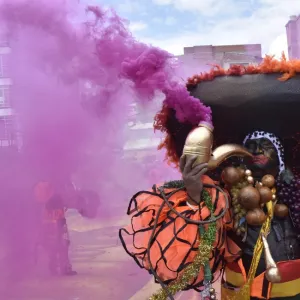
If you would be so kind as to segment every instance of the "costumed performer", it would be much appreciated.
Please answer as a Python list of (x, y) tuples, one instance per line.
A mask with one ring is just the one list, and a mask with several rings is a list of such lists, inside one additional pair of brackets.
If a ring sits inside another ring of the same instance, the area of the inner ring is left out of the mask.
[[(172, 298), (176, 291), (193, 288), (200, 291), (203, 298), (217, 299), (211, 284), (219, 271), (224, 271), (221, 299), (300, 299), (299, 270), (300, 259), (299, 234), (299, 205), (300, 199), (299, 182), (296, 173), (299, 162), (296, 150), (299, 141), (293, 134), (298, 132), (297, 122), (300, 105), (299, 96), (300, 61), (287, 61), (284, 57), (280, 62), (268, 56), (259, 66), (233, 66), (227, 71), (217, 67), (210, 72), (189, 79), (187, 87), (191, 95), (199, 99), (212, 108), (214, 119), (214, 145), (220, 145), (230, 142), (241, 142), (246, 133), (253, 132), (244, 139), (244, 144), (248, 151), (243, 153), (242, 150), (229, 145), (218, 148), (213, 152), (212, 158), (203, 159), (203, 147), (210, 144), (203, 137), (213, 130), (207, 124), (201, 123), (199, 128), (190, 122), (179, 122), (176, 117), (176, 111), (168, 106), (166, 100), (161, 112), (156, 116), (155, 127), (166, 133), (166, 137), (161, 146), (166, 147), (169, 160), (180, 165), (184, 181), (166, 183), (161, 187), (154, 186), (151, 192), (140, 192), (133, 197), (128, 212), (132, 216), (131, 227), (120, 229), (120, 236), (126, 250), (140, 266), (149, 270), (164, 287), (150, 299), (163, 299)], [(209, 172), (215, 167), (231, 155), (239, 155), (248, 157), (241, 160), (228, 160), (213, 172)], [(210, 219), (211, 222), (207, 225), (192, 224), (191, 220), (200, 221)], [(226, 195), (225, 190), (231, 195), (230, 210), (226, 206)], [(275, 133), (284, 139), (286, 153), (284, 158), (284, 148)], [(126, 235), (132, 238), (131, 242), (125, 243)], [(285, 165), (290, 165), (294, 170), (287, 169)], [(289, 152), (294, 147), (293, 152)]]
[(48, 254), (49, 260), (49, 270), (52, 275), (56, 275), (59, 274), (69, 276), (75, 275), (78, 273), (73, 270), (69, 255), (70, 239), (66, 216), (66, 211), (69, 209), (76, 209), (83, 217), (90, 218), (96, 217), (98, 207), (100, 202), (98, 194), (94, 191), (90, 190), (77, 190), (71, 183), (63, 184), (61, 188), (56, 187), (48, 181), (39, 181), (34, 187), (34, 195), (35, 199), (39, 205), (39, 220), (37, 225), (39, 229), (38, 235), (35, 247), (35, 260), (37, 260), (38, 251), (38, 246), (42, 246)]

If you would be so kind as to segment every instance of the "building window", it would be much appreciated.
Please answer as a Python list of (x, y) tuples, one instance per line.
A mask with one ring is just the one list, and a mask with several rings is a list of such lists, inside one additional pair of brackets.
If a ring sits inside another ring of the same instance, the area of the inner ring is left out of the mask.
[(5, 116), (7, 117), (1, 117), (0, 120), (0, 140), (6, 139), (10, 139), (10, 137), (12, 130), (13, 125), (12, 118), (9, 116)]
[(0, 30), (0, 47), (7, 47), (8, 45), (8, 38), (7, 34), (6, 34)]
[(5, 119), (1, 118), (0, 121), (0, 140), (5, 139), (7, 138), (7, 134), (6, 127)]
[(3, 68), (4, 70), (3, 65), (3, 57), (4, 56), (0, 55), (0, 77), (4, 77), (3, 72)]
[(8, 107), (10, 106), (9, 91), (9, 87), (4, 86), (0, 86), (0, 107)]
[(8, 77), (8, 56), (4, 54), (5, 55), (0, 55), (0, 78), (3, 77)]

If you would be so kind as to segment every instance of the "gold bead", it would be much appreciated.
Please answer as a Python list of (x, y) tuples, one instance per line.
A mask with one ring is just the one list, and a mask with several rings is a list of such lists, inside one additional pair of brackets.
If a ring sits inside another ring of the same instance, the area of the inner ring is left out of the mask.
[(238, 214), (240, 211), (240, 209), (236, 207), (234, 209), (234, 214)]
[(233, 192), (235, 193), (231, 193), (232, 199), (237, 198), (238, 194), (238, 192)]
[(247, 176), (251, 176), (252, 174), (251, 170), (247, 169), (245, 172), (246, 177)]
[(276, 199), (276, 195), (274, 193), (272, 196), (272, 200), (275, 201)]
[(262, 187), (262, 183), (260, 182), (256, 182), (255, 184), (255, 188), (260, 189)]
[(242, 188), (247, 186), (249, 184), (245, 181), (244, 181), (241, 186), (242, 186)]
[(241, 219), (244, 215), (241, 211), (238, 213), (239, 218)]
[(210, 288), (209, 291), (210, 294), (214, 294), (215, 293), (215, 289), (214, 288)]
[(247, 179), (247, 180), (249, 184), (253, 184), (254, 182), (254, 178), (252, 176), (248, 176)]

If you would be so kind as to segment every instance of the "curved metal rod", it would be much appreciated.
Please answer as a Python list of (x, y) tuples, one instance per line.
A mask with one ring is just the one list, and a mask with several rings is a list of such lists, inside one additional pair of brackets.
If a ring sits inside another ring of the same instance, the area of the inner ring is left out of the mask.
[(175, 210), (169, 202), (168, 199), (173, 195), (179, 191), (185, 189), (185, 187), (177, 189), (171, 193), (167, 197), (164, 192), (163, 187), (159, 187), (158, 189), (160, 192), (164, 201), (159, 208), (156, 215), (154, 223), (153, 228), (148, 244), (147, 248), (147, 252), (149, 267), (152, 273), (156, 280), (161, 286), (166, 293), (170, 300), (174, 300), (173, 295), (169, 291), (167, 287), (159, 277), (153, 267), (150, 256), (150, 251), (151, 247), (157, 227), (159, 218), (161, 213), (164, 206), (167, 205), (170, 209), (173, 212), (179, 217), (183, 218), (187, 223), (192, 224), (201, 225), (210, 223), (215, 222), (224, 216), (229, 207), (229, 200), (227, 194), (223, 190), (223, 189), (218, 186), (211, 184), (204, 184), (203, 187), (215, 188), (224, 194), (225, 200), (225, 208), (222, 213), (218, 216), (212, 219), (204, 221), (197, 221), (187, 218)]

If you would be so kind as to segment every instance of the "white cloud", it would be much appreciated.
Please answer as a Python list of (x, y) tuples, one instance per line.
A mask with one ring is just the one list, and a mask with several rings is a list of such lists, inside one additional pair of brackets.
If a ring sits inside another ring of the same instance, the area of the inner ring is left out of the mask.
[(154, 17), (152, 20), (152, 22), (159, 24), (159, 23), (163, 23), (164, 22), (163, 18), (158, 17)]
[(133, 32), (141, 31), (147, 28), (149, 26), (146, 23), (142, 22), (130, 22), (129, 27), (129, 29)]
[(171, 26), (176, 24), (177, 23), (177, 19), (176, 18), (172, 16), (169, 16), (165, 18), (163, 17), (156, 17), (152, 18), (151, 22), (158, 24), (164, 24), (168, 26)]
[(188, 11), (200, 13), (203, 15), (211, 16), (224, 11), (229, 11), (232, 9), (242, 8), (246, 5), (249, 5), (249, 0), (238, 0), (238, 4), (233, 0), (177, 0), (152, 0), (153, 3), (159, 5), (172, 5), (177, 9), (181, 11)]
[(176, 18), (172, 17), (173, 16), (168, 16), (165, 20), (165, 24), (169, 26), (171, 26), (177, 23), (177, 22)]
[(145, 10), (145, 6), (143, 5), (142, 1), (128, 0), (122, 0), (121, 2), (117, 4), (117, 11), (123, 15), (133, 14), (136, 13), (143, 14)]
[(286, 34), (281, 34), (283, 35), (280, 35), (270, 44), (268, 52), (269, 53), (273, 55), (275, 55), (276, 58), (281, 58), (282, 54), (283, 51), (286, 55), (288, 58), (288, 47)]
[[(215, 45), (228, 44), (261, 43), (263, 50), (263, 54), (272, 54), (279, 56), (282, 51), (287, 51), (286, 32), (285, 26), (289, 20), (289, 16), (300, 13), (299, 0), (259, 0), (260, 6), (254, 6), (251, 8), (251, 3), (247, 0), (239, 0), (235, 3), (236, 7), (233, 8), (234, 0), (208, 0), (204, 1), (194, 0), (172, 0), (172, 4), (176, 9), (194, 11), (193, 17), (199, 25), (187, 31), (181, 30), (177, 35), (168, 39), (165, 38), (159, 39), (151, 37), (146, 37), (142, 40), (163, 48), (174, 54), (182, 54), (184, 46), (189, 46), (211, 44)], [(243, 17), (241, 15), (241, 7), (250, 9), (251, 13)], [(209, 12), (212, 21), (209, 25), (204, 24), (203, 20)], [(222, 19), (218, 17), (222, 11), (221, 8), (227, 6), (228, 10), (223, 11)], [(225, 11), (230, 11), (230, 17), (226, 17)], [(214, 8), (208, 12), (209, 5), (214, 5)]]
[(159, 5), (168, 5), (173, 3), (173, 0), (152, 0), (153, 3)]

